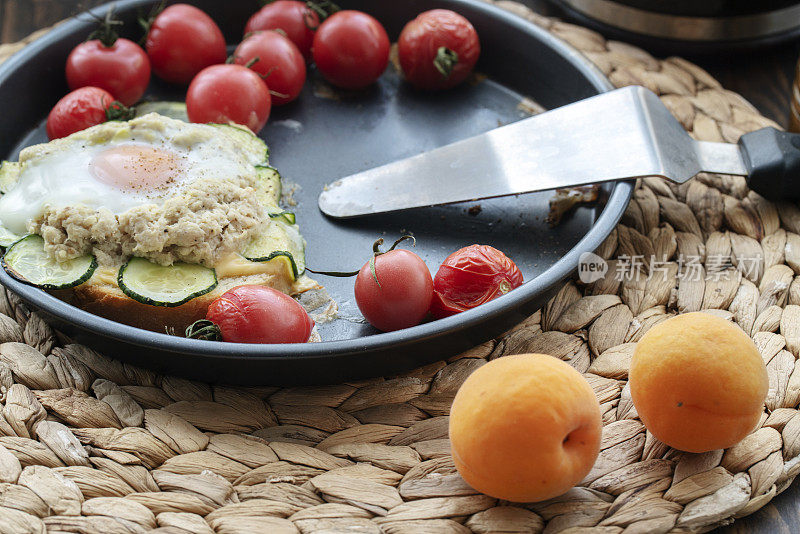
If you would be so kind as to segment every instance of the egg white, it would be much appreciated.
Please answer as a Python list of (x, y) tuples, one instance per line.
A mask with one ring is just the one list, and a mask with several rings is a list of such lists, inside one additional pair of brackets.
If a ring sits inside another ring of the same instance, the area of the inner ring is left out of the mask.
[[(157, 206), (178, 194), (188, 185), (200, 179), (220, 180), (234, 176), (253, 174), (253, 163), (239, 153), (231, 141), (223, 136), (208, 135), (210, 126), (188, 124), (170, 120), (155, 127), (148, 127), (146, 122), (134, 129), (114, 125), (113, 135), (102, 143), (95, 143), (93, 138), (78, 134), (45, 145), (24, 160), (17, 184), (0, 199), (0, 225), (17, 234), (27, 234), (29, 224), (49, 210), (81, 205), (98, 210), (106, 209), (117, 216), (134, 207), (145, 205)], [(153, 148), (173, 154), (180, 169), (167, 185), (152, 190), (124, 189), (102, 182), (95, 178), (90, 168), (93, 158), (104, 151), (122, 145), (134, 145)]]

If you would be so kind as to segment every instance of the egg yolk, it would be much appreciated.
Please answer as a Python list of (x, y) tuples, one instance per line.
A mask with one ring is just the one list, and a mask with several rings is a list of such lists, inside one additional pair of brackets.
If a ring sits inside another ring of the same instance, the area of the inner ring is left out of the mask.
[(172, 152), (148, 146), (132, 145), (121, 145), (103, 151), (94, 156), (89, 165), (90, 172), (96, 180), (123, 190), (134, 192), (145, 192), (164, 188), (176, 180), (181, 169), (180, 161), (177, 155)]

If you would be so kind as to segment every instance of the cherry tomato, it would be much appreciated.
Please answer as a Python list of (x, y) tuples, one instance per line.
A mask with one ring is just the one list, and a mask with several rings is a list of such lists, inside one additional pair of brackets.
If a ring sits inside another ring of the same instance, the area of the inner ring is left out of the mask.
[(226, 44), (222, 33), (214, 21), (204, 12), (196, 7), (185, 4), (175, 4), (164, 9), (153, 21), (146, 39), (145, 48), (150, 59), (154, 73), (167, 82), (187, 85), (202, 69), (211, 65), (225, 63), (227, 57)]
[(269, 287), (256, 285), (243, 285), (232, 288), (213, 301), (207, 311), (206, 319), (214, 323), (219, 329), (223, 341), (242, 343), (303, 343), (308, 341), (315, 323), (299, 303), (287, 295)]
[(352, 10), (343, 10), (335, 13), (326, 19), (318, 28), (313, 40), (312, 55), (318, 69), (325, 79), (334, 85), (348, 89), (356, 89), (365, 87), (375, 82), (386, 69), (389, 59), (390, 42), (386, 31), (378, 21), (366, 13)]
[(113, 96), (106, 90), (95, 87), (83, 87), (71, 92), (57, 102), (48, 115), (46, 126), (47, 134), (50, 140), (65, 137), (76, 132), (108, 121), (107, 111), (114, 102)]
[(402, 249), (397, 249), (378, 255), (374, 260), (375, 278), (368, 261), (360, 270), (355, 281), (355, 299), (360, 310), (369, 323), (383, 331), (393, 331), (418, 325), (428, 312), (433, 294), (433, 281), (427, 266), (419, 256), (412, 252)]
[(268, 86), (257, 73), (241, 65), (225, 64), (207, 67), (196, 76), (188, 88), (186, 99), (187, 113), (191, 122), (202, 123), (234, 123), (246, 126), (257, 134), (266, 123), (271, 109), (271, 98)]
[(234, 51), (235, 64), (246, 65), (254, 60), (259, 59), (249, 67), (265, 79), (271, 92), (273, 105), (278, 106), (295, 100), (301, 91), (306, 79), (306, 66), (304, 58), (293, 42), (286, 37), (275, 31), (265, 31), (251, 34)]
[(319, 24), (319, 15), (308, 7), (305, 2), (296, 0), (277, 0), (266, 5), (249, 18), (245, 28), (245, 35), (257, 31), (281, 29), (298, 48), (306, 60), (311, 57), (311, 49), (315, 31)]
[(110, 46), (106, 46), (100, 39), (95, 39), (82, 43), (73, 49), (68, 57), (66, 65), (66, 74), (68, 85), (72, 90), (88, 86), (98, 87), (106, 90), (125, 106), (131, 106), (140, 100), (149, 83), (151, 71), (150, 62), (147, 55), (141, 47), (128, 39), (118, 38)]
[(471, 245), (455, 252), (446, 258), (440, 267), (434, 279), (434, 295), (430, 311), (438, 318), (446, 317), (473, 308), (504, 294), (521, 285), (523, 281), (522, 274), (512, 260), (493, 247), (485, 245)]
[(466, 18), (452, 11), (444, 9), (435, 9), (421, 13), (404, 27), (398, 40), (398, 53), (400, 65), (407, 80), (418, 88), (430, 90), (450, 88), (462, 82), (472, 70), (480, 54), (480, 46), (476, 30)]

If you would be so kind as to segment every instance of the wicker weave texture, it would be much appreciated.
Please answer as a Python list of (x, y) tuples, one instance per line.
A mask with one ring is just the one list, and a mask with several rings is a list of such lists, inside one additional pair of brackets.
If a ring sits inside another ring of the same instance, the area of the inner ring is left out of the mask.
[[(800, 368), (794, 369), (800, 345), (800, 214), (796, 205), (770, 203), (747, 189), (743, 178), (706, 174), (678, 187), (653, 178), (641, 180), (621, 224), (597, 252), (615, 273), (629, 267), (636, 276), (610, 276), (591, 284), (567, 283), (544, 308), (501, 337), (458, 356), (398, 376), (322, 387), (284, 388), (230, 388), (153, 374), (68, 342), (10, 293), (0, 293), (0, 532), (171, 532), (175, 533), (284, 532), (488, 533), (493, 532), (702, 532), (756, 511), (788, 486), (800, 470)], [(474, 492), (457, 474), (449, 454), (447, 415), (455, 392), (470, 373), (493, 358), (521, 352), (546, 352), (569, 362), (591, 382), (603, 410), (603, 448), (596, 465), (580, 486), (551, 501), (525, 505), (506, 503)], [(734, 321), (752, 336), (767, 363), (771, 388), (759, 429), (733, 448), (702, 454), (679, 453), (654, 439), (638, 420), (625, 382), (634, 344), (652, 326), (679, 312), (704, 310)], [(656, 92), (694, 138), (734, 143), (742, 133), (772, 124), (739, 96), (724, 89), (703, 70), (677, 57), (661, 61), (632, 46), (607, 40), (587, 29), (540, 17), (519, 4), (503, 0), (497, 4), (537, 23), (583, 52), (618, 86), (640, 83)], [(0, 60), (18, 47), (0, 46)]]

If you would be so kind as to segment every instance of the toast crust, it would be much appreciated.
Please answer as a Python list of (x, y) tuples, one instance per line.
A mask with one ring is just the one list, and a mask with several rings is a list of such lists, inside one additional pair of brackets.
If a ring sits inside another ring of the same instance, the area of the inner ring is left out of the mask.
[(263, 285), (291, 295), (298, 294), (309, 290), (322, 288), (319, 284), (306, 276), (301, 276), (293, 285), (288, 286), (284, 278), (270, 274), (253, 275), (221, 278), (217, 286), (210, 292), (197, 297), (182, 305), (173, 307), (157, 306), (141, 303), (125, 295), (117, 286), (98, 282), (93, 279), (72, 289), (72, 304), (90, 313), (121, 323), (148, 330), (182, 336), (188, 326), (200, 319), (205, 318), (209, 305), (226, 291), (240, 285)]

